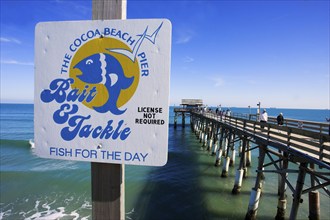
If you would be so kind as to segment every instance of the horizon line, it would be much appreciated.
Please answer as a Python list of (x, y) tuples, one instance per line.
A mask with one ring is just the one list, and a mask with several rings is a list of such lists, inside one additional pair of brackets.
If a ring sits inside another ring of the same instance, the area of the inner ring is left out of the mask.
[[(308, 110), (306, 109), (315, 110), (330, 110), (330, 108), (308, 108), (290, 107), (261, 107), (261, 109), (295, 109)], [(17, 102), (11, 101), (0, 101), (0, 104), (26, 104), (34, 105), (34, 102), (26, 101)], [(250, 108), (249, 107), (233, 106), (221, 106), (221, 108), (230, 108), (228, 109), (235, 108), (244, 108), (248, 109)], [(169, 107), (180, 107), (181, 105), (182, 104), (178, 105), (174, 104), (170, 104)], [(213, 108), (220, 107), (215, 105), (213, 105), (208, 106), (207, 104), (208, 107)], [(257, 107), (252, 107), (249, 109), (257, 109), (259, 108)], [(205, 106), (204, 104), (203, 106)]]

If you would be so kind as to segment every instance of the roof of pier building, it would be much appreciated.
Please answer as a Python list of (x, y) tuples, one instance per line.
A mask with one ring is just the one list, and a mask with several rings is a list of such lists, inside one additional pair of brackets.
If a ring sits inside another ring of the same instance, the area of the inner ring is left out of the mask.
[(181, 104), (182, 106), (187, 107), (198, 107), (203, 105), (203, 100), (201, 99), (182, 99)]

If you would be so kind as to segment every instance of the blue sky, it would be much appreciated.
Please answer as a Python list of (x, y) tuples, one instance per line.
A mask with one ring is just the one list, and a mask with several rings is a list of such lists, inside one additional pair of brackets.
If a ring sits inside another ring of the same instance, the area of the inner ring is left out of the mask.
[[(255, 107), (260, 100), (262, 107), (295, 108), (330, 108), (329, 47), (329, 1), (166, 1), (141, 1), (136, 0), (127, 2), (127, 19), (144, 18), (168, 18), (172, 23), (172, 45), (170, 103), (177, 106), (183, 98), (198, 98), (203, 99), (205, 104), (212, 106), (245, 107), (250, 106)], [(36, 23), (46, 21), (90, 20), (92, 16), (92, 1), (67, 1), (63, 0), (51, 1), (46, 0), (32, 1), (1, 0), (1, 102), (33, 103), (34, 77), (34, 30)]]

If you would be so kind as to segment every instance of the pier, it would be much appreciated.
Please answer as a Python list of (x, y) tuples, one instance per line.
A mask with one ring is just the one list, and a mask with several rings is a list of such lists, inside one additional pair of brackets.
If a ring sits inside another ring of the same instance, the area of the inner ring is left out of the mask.
[(186, 116), (189, 116), (192, 109), (200, 108), (203, 104), (203, 101), (200, 99), (182, 99), (181, 105), (182, 107), (174, 109), (175, 116), (174, 117), (174, 126), (176, 129), (177, 123), (177, 118), (181, 116), (182, 120), (182, 125), (184, 128), (185, 124), (185, 120)]
[[(323, 190), (326, 195), (330, 197), (330, 192), (327, 188), (330, 183), (330, 146), (329, 123), (322, 123), (290, 119), (285, 119), (283, 126), (277, 125), (276, 118), (270, 116), (266, 125), (262, 126), (258, 119), (258, 114), (238, 114), (224, 115), (209, 111), (205, 111), (201, 108), (202, 104), (202, 100), (183, 100), (183, 107), (174, 109), (175, 115), (174, 127), (177, 127), (177, 117), (182, 115), (182, 126), (185, 126), (185, 117), (190, 117), (190, 126), (203, 147), (215, 156), (214, 165), (222, 169), (221, 178), (227, 178), (229, 169), (234, 167), (236, 155), (239, 155), (239, 164), (236, 168), (236, 174), (233, 182), (232, 195), (239, 195), (243, 183), (246, 176), (247, 167), (251, 166), (251, 150), (259, 150), (259, 154), (258, 158), (252, 158), (257, 160), (256, 177), (255, 184), (251, 191), (249, 203), (247, 202), (247, 210), (245, 219), (257, 219), (258, 206), (262, 201), (261, 197), (264, 178), (270, 173), (278, 175), (278, 190), (277, 213), (274, 219), (285, 219), (289, 216), (291, 220), (297, 219), (297, 215), (300, 203), (303, 202), (301, 198), (303, 194), (308, 194), (309, 210), (309, 215), (305, 218), (314, 219), (320, 219), (320, 211), (319, 190)], [(292, 204), (290, 212), (287, 209), (288, 190), (292, 191)], [(289, 174), (297, 174), (296, 181), (291, 181), (287, 178)], [(304, 184), (307, 177), (310, 177), (310, 187)]]

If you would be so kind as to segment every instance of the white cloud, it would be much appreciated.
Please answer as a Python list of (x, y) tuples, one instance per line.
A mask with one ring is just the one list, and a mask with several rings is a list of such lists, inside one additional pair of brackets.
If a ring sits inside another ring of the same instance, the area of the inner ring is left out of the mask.
[(1, 64), (5, 64), (18, 65), (23, 65), (32, 66), (35, 64), (31, 62), (22, 62), (14, 60), (1, 60)]
[(185, 56), (183, 60), (185, 63), (189, 63), (194, 62), (194, 58), (187, 56), (186, 57)]
[(214, 77), (216, 78), (212, 78), (210, 79), (214, 82), (214, 86), (216, 87), (220, 87), (224, 85), (225, 84), (225, 80), (224, 82), (223, 78), (219, 77)]
[(176, 42), (176, 44), (183, 44), (188, 43), (191, 39), (193, 37), (186, 35), (188, 36), (183, 36), (179, 37), (179, 38)]
[(18, 40), (14, 38), (8, 38), (0, 37), (0, 42), (8, 43), (12, 43), (21, 44), (21, 41)]
[(174, 42), (177, 44), (185, 44), (191, 41), (192, 38), (194, 34), (193, 31), (189, 30), (181, 30), (177, 33), (177, 37), (178, 36), (176, 41)]

